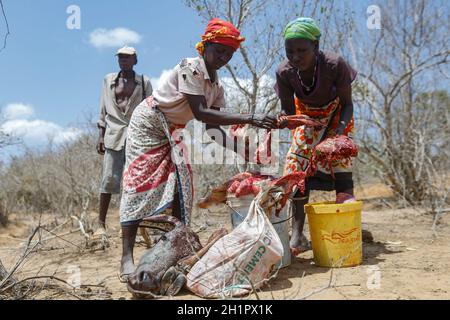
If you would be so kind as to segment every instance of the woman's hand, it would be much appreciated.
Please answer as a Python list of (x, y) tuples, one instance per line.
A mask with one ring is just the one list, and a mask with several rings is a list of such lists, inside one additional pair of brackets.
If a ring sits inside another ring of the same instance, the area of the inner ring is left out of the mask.
[(275, 117), (267, 115), (268, 114), (252, 114), (250, 122), (251, 125), (262, 128), (267, 129), (278, 129), (278, 121)]
[(287, 127), (288, 126), (288, 122), (287, 115), (283, 110), (277, 115), (278, 127), (279, 129), (283, 129)]

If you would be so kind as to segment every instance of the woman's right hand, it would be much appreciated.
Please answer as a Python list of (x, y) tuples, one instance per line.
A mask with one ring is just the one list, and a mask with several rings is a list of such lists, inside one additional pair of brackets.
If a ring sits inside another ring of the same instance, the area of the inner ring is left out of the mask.
[(278, 127), (278, 121), (276, 117), (267, 115), (268, 114), (253, 114), (250, 121), (250, 124), (254, 126), (266, 129), (277, 129)]

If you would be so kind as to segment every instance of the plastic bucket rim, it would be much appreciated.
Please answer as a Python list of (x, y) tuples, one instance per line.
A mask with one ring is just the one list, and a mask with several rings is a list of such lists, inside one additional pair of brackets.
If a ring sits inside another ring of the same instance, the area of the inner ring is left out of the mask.
[[(321, 202), (317, 202), (305, 204), (304, 208), (307, 214), (332, 214), (347, 213), (351, 213), (357, 211), (362, 211), (363, 205), (363, 201), (358, 200), (356, 201), (347, 203), (337, 204), (332, 201)], [(335, 207), (334, 210), (330, 208)], [(337, 208), (340, 211), (336, 211)]]

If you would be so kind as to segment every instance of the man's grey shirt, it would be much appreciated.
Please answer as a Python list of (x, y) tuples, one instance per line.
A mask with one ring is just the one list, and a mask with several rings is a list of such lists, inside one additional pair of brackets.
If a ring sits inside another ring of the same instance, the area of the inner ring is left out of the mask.
[[(105, 76), (100, 101), (100, 114), (97, 126), (105, 128), (105, 135), (104, 139), (105, 147), (106, 148), (118, 151), (124, 147), (126, 139), (128, 126), (134, 109), (140, 104), (143, 99), (142, 75), (135, 73), (135, 80), (136, 86), (132, 95), (129, 99), (124, 112), (120, 110), (116, 101), (115, 91), (115, 87), (118, 80), (118, 73), (111, 73)], [(144, 76), (145, 90), (145, 97), (152, 95), (152, 88), (150, 80), (147, 76)]]

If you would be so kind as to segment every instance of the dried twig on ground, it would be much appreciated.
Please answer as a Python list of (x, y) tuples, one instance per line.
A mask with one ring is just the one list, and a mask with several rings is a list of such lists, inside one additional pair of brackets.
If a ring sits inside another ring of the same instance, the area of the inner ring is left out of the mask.
[[(76, 299), (97, 298), (102, 299), (111, 297), (111, 293), (105, 287), (103, 283), (95, 284), (83, 284), (76, 286), (57, 276), (58, 269), (56, 269), (52, 275), (39, 275), (43, 268), (42, 266), (35, 276), (30, 276), (23, 279), (18, 279), (14, 276), (30, 255), (36, 252), (36, 249), (46, 241), (56, 238), (72, 245), (80, 249), (84, 248), (62, 237), (79, 230), (56, 234), (54, 232), (59, 226), (50, 230), (41, 224), (41, 219), (39, 219), (38, 226), (33, 229), (30, 235), (25, 242), (23, 253), (9, 272), (0, 261), (0, 299), (24, 299), (44, 294), (50, 293), (50, 297), (45, 298), (53, 298), (63, 295), (69, 296)], [(41, 231), (48, 232), (54, 236), (43, 239), (41, 236)], [(38, 281), (43, 279), (47, 281)], [(37, 235), (38, 239), (34, 240)]]
[(0, 283), (0, 289), (3, 288), (8, 281), (16, 271), (22, 263), (23, 263), (30, 253), (32, 253), (34, 249), (38, 246), (40, 242), (36, 242), (30, 249), (30, 245), (32, 240), (37, 233), (41, 227), (39, 222), (39, 226), (35, 228), (29, 237), (27, 241), (25, 249), (22, 255), (18, 260), (10, 272), (4, 277)]
[(73, 218), (79, 225), (80, 230), (83, 235), (86, 239), (87, 240), (91, 239), (90, 238), (89, 234), (87, 234), (87, 233), (84, 226), (82, 222), (79, 218), (75, 216), (71, 216), (71, 218)]
[(312, 296), (328, 289), (334, 286), (336, 284), (334, 283), (333, 285), (333, 275), (334, 269), (332, 268), (330, 273), (330, 277), (327, 285), (324, 286), (318, 289), (314, 290), (309, 293), (305, 295), (298, 299), (304, 300)]
[[(6, 279), (5, 282), (6, 285), (13, 284), (17, 281), (12, 277), (9, 274), (9, 273), (3, 265), (1, 259), (0, 261), (0, 282), (1, 280), (3, 284), (3, 280)], [(7, 279), (9, 276), (9, 280)]]

